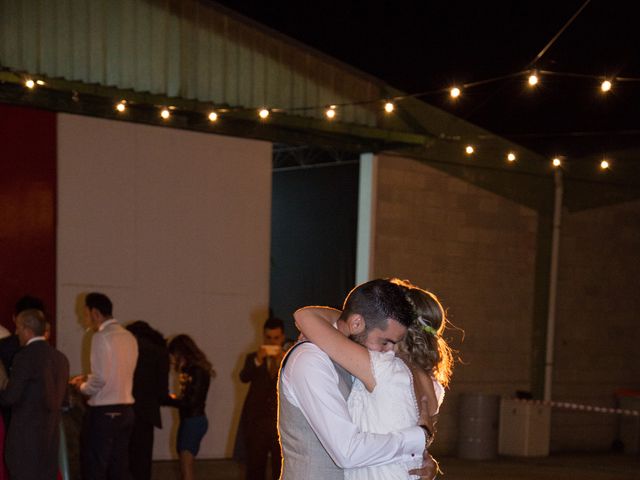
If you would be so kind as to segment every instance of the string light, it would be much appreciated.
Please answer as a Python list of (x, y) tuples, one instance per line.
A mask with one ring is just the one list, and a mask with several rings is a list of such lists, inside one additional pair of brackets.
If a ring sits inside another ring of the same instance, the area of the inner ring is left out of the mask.
[[(599, 87), (602, 93), (610, 92), (613, 87), (613, 83), (617, 81), (632, 82), (640, 82), (640, 78), (616, 77), (603, 78), (602, 76), (562, 72), (531, 70), (527, 71), (476, 82), (466, 85), (470, 87), (500, 80), (504, 78), (516, 76), (528, 73), (528, 83), (532, 88), (540, 83), (539, 74), (596, 79), (600, 81)], [(22, 77), (24, 86), (29, 89), (34, 89), (38, 86), (43, 86), (47, 84), (44, 80)], [(335, 119), (337, 112), (336, 105), (331, 105), (325, 109), (325, 115), (328, 120)], [(391, 113), (395, 111), (396, 106), (393, 99), (384, 100), (383, 106), (386, 113)], [(171, 113), (176, 107), (169, 106), (161, 108), (160, 115), (166, 121), (171, 117)], [(124, 99), (113, 105), (117, 112), (124, 113), (128, 108), (128, 102)], [(457, 99), (461, 94), (461, 88), (454, 86), (449, 89), (450, 98)], [(442, 92), (442, 89), (433, 92), (417, 93), (395, 98), (396, 101), (409, 97), (420, 97), (431, 93)], [(271, 111), (265, 107), (258, 111), (259, 117), (264, 120), (270, 116)], [(509, 151), (505, 153), (507, 161), (511, 163), (517, 160), (516, 152)], [(598, 166), (602, 170), (609, 170), (611, 166), (608, 160), (602, 159)], [(210, 122), (216, 122), (220, 116), (214, 111), (210, 111), (207, 116)], [(465, 154), (470, 155), (475, 154), (475, 148), (471, 145), (465, 145)], [(552, 158), (552, 165), (557, 168), (562, 166), (561, 157)], [(78, 94), (74, 91), (73, 100), (78, 102)], [(355, 103), (374, 103), (376, 100)]]
[(330, 107), (326, 109), (325, 114), (326, 117), (330, 120), (334, 119), (336, 115), (336, 107), (335, 105), (331, 105)]

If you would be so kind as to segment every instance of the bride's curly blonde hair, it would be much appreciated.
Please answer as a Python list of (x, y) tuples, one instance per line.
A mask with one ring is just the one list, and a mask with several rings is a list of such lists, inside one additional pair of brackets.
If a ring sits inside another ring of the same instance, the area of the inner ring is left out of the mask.
[(412, 306), (416, 317), (409, 327), (403, 341), (398, 344), (399, 351), (409, 357), (410, 361), (431, 374), (444, 386), (448, 385), (452, 373), (453, 361), (453, 355), (452, 350), (442, 335), (447, 323), (446, 313), (437, 297), (432, 293), (414, 286), (410, 282), (394, 279), (393, 282), (406, 287), (406, 298)]

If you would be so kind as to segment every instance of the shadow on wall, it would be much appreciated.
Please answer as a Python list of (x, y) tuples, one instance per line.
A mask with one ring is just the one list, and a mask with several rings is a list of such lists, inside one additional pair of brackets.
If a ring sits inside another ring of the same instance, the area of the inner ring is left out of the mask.
[(79, 293), (76, 298), (74, 311), (76, 316), (76, 321), (83, 330), (83, 334), (81, 342), (81, 369), (83, 374), (89, 374), (91, 369), (90, 360), (91, 343), (93, 332), (85, 317), (84, 311), (85, 305), (85, 299), (88, 292)]

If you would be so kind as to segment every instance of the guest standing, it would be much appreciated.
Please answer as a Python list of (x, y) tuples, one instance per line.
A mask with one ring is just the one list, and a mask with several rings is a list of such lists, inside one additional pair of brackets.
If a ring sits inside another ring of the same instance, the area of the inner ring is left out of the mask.
[[(8, 381), (8, 376), (10, 373), (14, 357), (21, 347), (19, 338), (16, 333), (12, 334), (3, 327), (0, 331), (0, 361), (6, 374), (6, 381)], [(2, 416), (0, 419), (0, 480), (4, 480), (8, 479), (4, 458), (5, 444), (5, 436), (9, 426), (11, 414), (11, 407), (0, 405)], [(24, 311), (32, 309), (38, 310), (44, 313), (44, 305), (41, 299), (29, 295), (25, 295), (16, 302), (14, 313), (12, 317), (12, 322), (15, 326), (18, 315)]]
[(8, 429), (5, 456), (11, 479), (30, 480), (53, 480), (57, 478), (61, 411), (66, 391), (67, 380), (69, 375), (69, 363), (65, 356), (47, 343), (44, 336), (45, 328), (45, 317), (41, 310), (32, 309), (21, 312), (16, 319), (16, 332), (23, 347), (15, 356), (9, 382), (6, 389), (0, 393), (0, 404), (12, 407), (12, 417)]
[(83, 394), (90, 396), (81, 432), (81, 461), (82, 479), (87, 480), (122, 480), (128, 477), (128, 447), (134, 420), (132, 387), (134, 372), (138, 355), (137, 344), (134, 336), (117, 322), (112, 315), (112, 303), (106, 295), (94, 292), (86, 295), (84, 312), (85, 320), (95, 331), (91, 344), (91, 373), (87, 376), (78, 376), (71, 381)]
[(269, 454), (271, 455), (271, 479), (276, 480), (280, 477), (281, 457), (277, 429), (277, 380), (278, 372), (284, 353), (283, 345), (285, 341), (284, 325), (282, 320), (278, 318), (269, 318), (264, 322), (263, 333), (263, 343), (257, 351), (247, 355), (239, 379), (244, 383), (250, 383), (249, 390), (242, 409), (238, 431), (238, 441), (242, 441), (246, 449), (247, 461), (246, 480), (264, 480), (266, 467)]
[(206, 399), (210, 383), (210, 379), (215, 373), (210, 362), (205, 355), (188, 335), (178, 335), (169, 342), (168, 348), (172, 364), (179, 376), (180, 392), (175, 398), (169, 398), (167, 404), (179, 408), (180, 422), (177, 435), (176, 447), (180, 462), (182, 480), (194, 480), (194, 460), (198, 453), (201, 441), (208, 429), (208, 421), (205, 411)]
[(138, 345), (138, 358), (134, 375), (133, 388), (135, 420), (129, 446), (129, 469), (134, 480), (150, 480), (153, 450), (154, 428), (162, 428), (160, 407), (168, 395), (169, 357), (166, 342), (162, 334), (143, 321), (136, 321), (126, 327), (136, 338)]

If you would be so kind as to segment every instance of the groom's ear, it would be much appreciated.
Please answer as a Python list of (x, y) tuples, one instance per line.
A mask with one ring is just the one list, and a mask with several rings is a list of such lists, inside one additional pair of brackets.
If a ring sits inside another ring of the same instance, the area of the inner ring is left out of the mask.
[(359, 314), (351, 314), (347, 320), (347, 322), (349, 329), (351, 335), (355, 335), (360, 334), (364, 332), (366, 327), (364, 317)]

